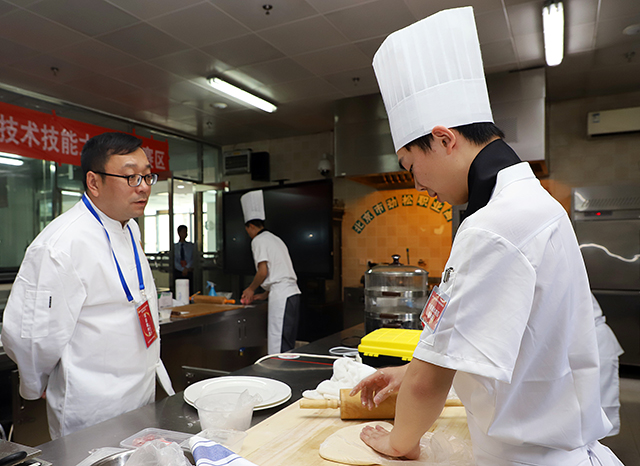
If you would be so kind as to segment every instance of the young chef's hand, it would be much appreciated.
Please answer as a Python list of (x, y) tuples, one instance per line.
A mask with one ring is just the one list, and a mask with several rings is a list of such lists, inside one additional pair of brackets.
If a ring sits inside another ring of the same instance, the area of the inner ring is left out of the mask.
[(391, 446), (391, 433), (379, 425), (374, 427), (368, 426), (363, 429), (360, 435), (361, 440), (376, 451), (385, 455), (393, 457), (399, 457), (411, 460), (418, 459), (420, 454), (420, 445), (418, 444), (408, 452), (400, 452)]
[(246, 305), (250, 304), (254, 299), (254, 291), (249, 288), (246, 288), (243, 292), (241, 298), (241, 304)]
[(350, 396), (354, 396), (361, 391), (361, 400), (362, 404), (370, 409), (378, 405), (390, 395), (398, 392), (407, 369), (407, 365), (395, 367), (388, 367), (378, 370), (373, 374), (359, 382), (350, 392)]

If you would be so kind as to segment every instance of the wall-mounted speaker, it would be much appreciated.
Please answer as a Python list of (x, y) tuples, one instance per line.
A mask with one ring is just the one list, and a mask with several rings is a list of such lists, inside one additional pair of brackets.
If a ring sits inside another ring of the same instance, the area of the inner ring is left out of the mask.
[(268, 152), (251, 152), (250, 157), (250, 163), (251, 179), (254, 181), (270, 181), (270, 157)]

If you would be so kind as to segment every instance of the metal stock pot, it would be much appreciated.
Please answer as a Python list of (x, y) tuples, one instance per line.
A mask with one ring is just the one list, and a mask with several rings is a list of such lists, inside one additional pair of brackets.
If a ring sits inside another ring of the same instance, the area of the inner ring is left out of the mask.
[(399, 261), (400, 255), (392, 255), (393, 263), (386, 265), (378, 265), (368, 270), (365, 274), (365, 328), (366, 334), (378, 328), (394, 328), (423, 329), (419, 317), (428, 296), (427, 291), (428, 271), (416, 266), (402, 265)]

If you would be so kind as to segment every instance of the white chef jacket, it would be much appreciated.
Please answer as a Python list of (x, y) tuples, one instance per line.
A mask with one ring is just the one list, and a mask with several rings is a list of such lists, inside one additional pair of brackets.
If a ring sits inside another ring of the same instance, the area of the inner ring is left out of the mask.
[(491, 466), (522, 464), (540, 465), (589, 464), (589, 457), (597, 454), (603, 465), (622, 464), (598, 442), (612, 427), (600, 406), (598, 350), (593, 315), (591, 311), (591, 299), (587, 276), (574, 233), (565, 211), (541, 186), (526, 161), (499, 171), (493, 193), (488, 204), (463, 221), (456, 235), (439, 289), (450, 298), (435, 332), (424, 331), (414, 354), (418, 359), (458, 371), (454, 379), (454, 388), (465, 407), (477, 464)]
[(268, 305), (268, 354), (279, 353), (281, 348), (283, 326), (286, 302), (289, 297), (300, 293), (297, 283), (297, 279), (286, 244), (278, 237), (269, 231), (263, 230), (251, 240), (251, 244), (254, 261), (257, 270), (259, 262), (267, 261), (268, 267), (268, 276), (260, 286), (269, 292)]
[[(39, 399), (45, 390), (50, 433), (54, 439), (148, 404), (154, 400), (156, 367), (161, 365), (159, 337), (147, 349), (143, 336), (135, 305), (128, 302), (119, 277), (104, 229), (81, 201), (68, 211), (51, 222), (29, 246), (12, 289), (4, 314), (2, 341), (8, 356), (17, 363), (20, 376), (20, 394), (26, 399)], [(121, 223), (106, 216), (93, 205), (109, 233), (112, 247), (135, 302), (141, 299), (130, 233)], [(127, 223), (133, 233), (142, 268), (146, 293), (158, 336), (159, 335), (157, 294), (150, 268), (140, 245), (140, 232), (136, 222), (131, 220)]]
[(613, 436), (618, 434), (620, 430), (620, 418), (619, 411), (620, 407), (619, 394), (619, 356), (624, 352), (611, 328), (606, 324), (606, 320), (598, 303), (594, 295), (592, 299), (596, 329), (596, 335), (598, 343), (600, 366), (601, 405), (613, 427), (607, 436)]

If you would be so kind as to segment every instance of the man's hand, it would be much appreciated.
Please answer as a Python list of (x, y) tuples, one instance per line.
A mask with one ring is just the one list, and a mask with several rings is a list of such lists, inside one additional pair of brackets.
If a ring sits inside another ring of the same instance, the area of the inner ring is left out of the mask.
[(241, 298), (241, 304), (246, 305), (247, 305), (254, 301), (254, 291), (250, 288), (246, 288), (243, 292)]
[(401, 452), (391, 447), (391, 433), (378, 424), (375, 428), (370, 426), (365, 427), (360, 434), (360, 438), (370, 447), (382, 454), (393, 457), (399, 457), (411, 460), (418, 459), (420, 454), (420, 447), (419, 443), (408, 452)]
[(354, 396), (361, 391), (361, 400), (363, 405), (370, 409), (376, 407), (391, 394), (398, 392), (407, 369), (407, 365), (396, 367), (388, 367), (378, 370), (373, 374), (359, 382), (351, 391), (350, 396)]

